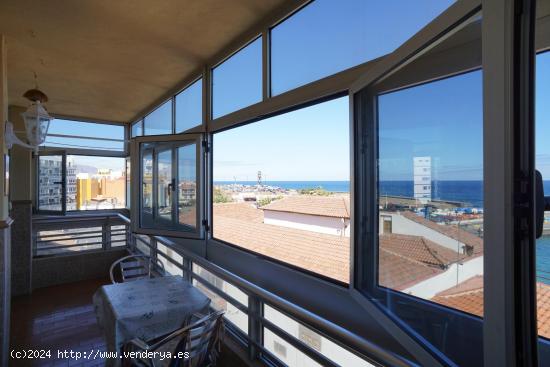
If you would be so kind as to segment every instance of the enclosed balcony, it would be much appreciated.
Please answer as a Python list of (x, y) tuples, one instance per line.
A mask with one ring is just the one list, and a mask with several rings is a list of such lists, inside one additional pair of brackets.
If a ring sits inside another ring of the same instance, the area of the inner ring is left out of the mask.
[(328, 0), (128, 1), (2, 0), (0, 10), (0, 104), (2, 147), (0, 190), (0, 366), (502, 366), (550, 366), (550, 155), (550, 2), (546, 0), (332, 1)]

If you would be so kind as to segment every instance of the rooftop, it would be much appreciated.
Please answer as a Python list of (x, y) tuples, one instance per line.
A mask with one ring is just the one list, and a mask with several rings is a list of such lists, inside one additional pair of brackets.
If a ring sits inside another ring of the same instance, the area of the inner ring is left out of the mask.
[(271, 211), (276, 211), (294, 213), (342, 218), (349, 219), (350, 217), (350, 206), (349, 197), (341, 196), (324, 196), (302, 195), (298, 195), (294, 196), (287, 196), (281, 199), (273, 201), (267, 205), (264, 206), (260, 209)]
[[(451, 288), (437, 294), (432, 300), (433, 301), (446, 306), (458, 309), (483, 318), (484, 299), (483, 294), (483, 276), (475, 276)], [(539, 282), (537, 282), (537, 288), (536, 292), (537, 298), (537, 307), (538, 331), (539, 335), (550, 338), (550, 285)]]

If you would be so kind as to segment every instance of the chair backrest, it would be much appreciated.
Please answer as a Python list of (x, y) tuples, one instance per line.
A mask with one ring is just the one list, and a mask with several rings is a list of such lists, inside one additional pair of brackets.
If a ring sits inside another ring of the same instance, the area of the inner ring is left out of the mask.
[(223, 321), (223, 317), (224, 311), (218, 311), (207, 315), (199, 319), (188, 326), (174, 332), (162, 340), (149, 347), (151, 351), (160, 350), (170, 351), (173, 356), (177, 356), (180, 353), (188, 353), (185, 359), (175, 358), (170, 361), (170, 366), (175, 366), (190, 367), (201, 366), (208, 362), (214, 363), (217, 357), (219, 344), (224, 330)]
[[(144, 255), (129, 255), (115, 261), (110, 268), (110, 279), (113, 284), (117, 283), (114, 272), (118, 265), (120, 271), (122, 282), (132, 281), (144, 278), (150, 278), (152, 273), (154, 261), (150, 256)], [(158, 264), (164, 274), (164, 264), (159, 261)]]

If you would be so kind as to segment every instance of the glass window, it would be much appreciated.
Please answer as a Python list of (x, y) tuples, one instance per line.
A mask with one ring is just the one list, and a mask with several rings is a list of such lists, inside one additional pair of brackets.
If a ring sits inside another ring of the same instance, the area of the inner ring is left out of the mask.
[(272, 29), (271, 34), (271, 86), (273, 96), (381, 56), (390, 53), (453, 3), (453, 0), (430, 0), (414, 1), (404, 0), (382, 1), (349, 0), (344, 1), (317, 0), (308, 5)]
[[(193, 279), (193, 285), (200, 289), (204, 294), (212, 300), (211, 306), (216, 310), (226, 310), (224, 317), (239, 329), (246, 334), (248, 334), (248, 315), (234, 305), (210, 290), (200, 281)], [(193, 272), (198, 275), (206, 281), (237, 301), (243, 306), (248, 305), (248, 296), (238, 288), (213, 274), (207, 270), (193, 263)]]
[(140, 209), (141, 217), (141, 225), (144, 227), (149, 227), (152, 225), (153, 217), (153, 150), (146, 146), (143, 151), (141, 162), (141, 171), (142, 175), (141, 180), (141, 211)]
[(45, 141), (42, 146), (49, 147), (78, 148), (83, 149), (124, 151), (125, 129), (124, 125), (103, 124), (60, 119), (54, 119), (49, 126), (48, 133)]
[(131, 135), (132, 139), (133, 137), (142, 136), (143, 134), (143, 120), (139, 120), (131, 125)]
[(378, 135), (379, 213), (378, 282), (382, 286), (436, 302), (481, 317), (483, 313), (483, 123), (482, 106), (482, 71), (476, 71), (378, 96)]
[(261, 101), (262, 99), (262, 41), (261, 37), (246, 46), (221, 64), (213, 69), (212, 74), (212, 98), (213, 118), (217, 118), (240, 109)]
[(203, 119), (202, 112), (203, 114), (202, 101), (202, 78), (201, 78), (189, 86), (175, 97), (176, 120), (175, 125), (175, 132), (180, 133), (199, 125), (201, 125)]
[(129, 209), (131, 208), (131, 200), (130, 202), (131, 194), (131, 159), (130, 157), (126, 157), (126, 170), (125, 174), (126, 182), (126, 208)]
[(142, 165), (141, 222), (141, 227), (183, 232), (198, 232), (197, 217), (197, 171), (198, 167), (197, 154), (197, 141), (142, 143), (141, 148)]
[[(358, 366), (369, 367), (373, 365), (319, 334), (311, 329), (269, 306), (264, 304), (264, 318), (273, 323), (293, 336), (340, 366)], [(264, 334), (263, 342), (263, 346), (289, 367), (314, 366), (322, 366), (301, 351), (271, 331), (265, 326), (263, 330)]]
[(59, 212), (63, 211), (63, 155), (48, 155), (46, 156), (39, 156), (38, 183), (38, 211), (55, 211)]
[(172, 134), (172, 101), (171, 99), (165, 102), (152, 112), (144, 118), (144, 135), (155, 135)]
[(158, 161), (157, 165), (158, 169), (157, 200), (157, 209), (158, 207), (157, 217), (160, 223), (169, 222), (165, 225), (170, 226), (172, 219), (172, 200), (173, 194), (172, 171), (172, 149), (166, 149), (164, 150), (160, 150), (158, 154)]
[[(547, 102), (550, 98), (550, 52), (537, 54), (536, 61), (536, 91), (535, 110), (536, 132), (536, 169), (540, 171), (543, 178), (543, 183), (545, 196), (550, 196), (550, 148), (548, 144), (548, 140), (550, 136), (550, 106)], [(537, 300), (538, 324), (538, 331), (539, 335), (550, 340), (550, 228), (550, 212), (546, 211), (543, 230), (543, 236), (537, 240), (536, 249)]]
[(163, 263), (166, 273), (173, 275), (182, 275), (183, 271), (180, 267), (176, 266), (173, 262), (167, 259), (168, 258), (173, 260), (179, 264), (183, 264), (183, 257), (172, 249), (162, 244), (157, 242), (158, 256), (158, 260)]
[(349, 138), (349, 101), (347, 96), (214, 134), (214, 164), (213, 233), (215, 238), (341, 282), (349, 282), (349, 259), (351, 223), (349, 201), (350, 153)]
[(178, 180), (177, 184), (178, 198), (177, 204), (178, 214), (178, 220), (181, 225), (188, 226), (196, 228), (197, 224), (196, 197), (197, 186), (196, 173), (197, 168), (196, 155), (196, 145), (188, 145), (177, 148), (178, 164)]
[(66, 179), (67, 191), (66, 205), (67, 210), (88, 210), (125, 208), (126, 194), (125, 158), (113, 157), (81, 156), (77, 155), (68, 155), (66, 160), (67, 164), (67, 175)]

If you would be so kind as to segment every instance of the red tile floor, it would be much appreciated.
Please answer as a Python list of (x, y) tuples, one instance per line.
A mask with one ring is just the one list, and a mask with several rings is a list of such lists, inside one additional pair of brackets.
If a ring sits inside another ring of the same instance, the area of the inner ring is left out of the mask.
[[(86, 352), (92, 350), (106, 351), (106, 347), (103, 334), (97, 323), (92, 301), (92, 297), (96, 290), (102, 285), (110, 283), (108, 279), (98, 279), (78, 282), (34, 290), (32, 295), (15, 297), (12, 302), (11, 319), (11, 330), (10, 349), (17, 351), (30, 350), (51, 350), (51, 358), (41, 359), (9, 359), (9, 366), (23, 367), (30, 366), (104, 366), (106, 362), (98, 360), (81, 360), (58, 358), (58, 351)], [(222, 367), (226, 366), (237, 367), (247, 365), (236, 354), (228, 349), (224, 345), (217, 366)]]
[(103, 334), (98, 325), (92, 303), (92, 295), (102, 284), (108, 284), (108, 279), (97, 279), (39, 289), (34, 291), (32, 295), (15, 297), (12, 302), (11, 323), (11, 349), (19, 351), (26, 350), (51, 350), (51, 358), (27, 360), (19, 359), (9, 359), (9, 366), (104, 366), (104, 361), (94, 360), (87, 361), (81, 360), (58, 358), (58, 351), (68, 351), (81, 352), (95, 349), (106, 350)]

